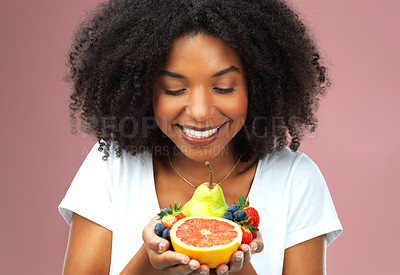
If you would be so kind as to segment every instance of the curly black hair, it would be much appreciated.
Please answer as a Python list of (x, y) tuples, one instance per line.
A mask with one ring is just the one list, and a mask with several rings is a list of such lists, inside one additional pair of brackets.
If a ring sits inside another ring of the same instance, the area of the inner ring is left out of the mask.
[(235, 148), (243, 154), (242, 161), (248, 161), (254, 154), (259, 158), (287, 146), (296, 152), (305, 133), (314, 131), (317, 124), (315, 114), (320, 96), (324, 94), (330, 83), (327, 77), (326, 68), (321, 64), (320, 55), (313, 38), (297, 15), (288, 4), (280, 0), (111, 0), (99, 5), (78, 28), (69, 55), (69, 71), (68, 78), (73, 84), (73, 91), (70, 97), (70, 114), (72, 131), (76, 134), (77, 122), (80, 118), (80, 129), (95, 136), (100, 142), (100, 151), (104, 151), (104, 160), (109, 156), (110, 146), (115, 146), (117, 156), (121, 156), (122, 150), (134, 154), (154, 150), (154, 146), (171, 145), (170, 141), (155, 124), (152, 105), (153, 83), (166, 62), (171, 44), (174, 40), (185, 35), (201, 33), (219, 38), (237, 52), (245, 67), (248, 86), (248, 115), (244, 126), (234, 138)]

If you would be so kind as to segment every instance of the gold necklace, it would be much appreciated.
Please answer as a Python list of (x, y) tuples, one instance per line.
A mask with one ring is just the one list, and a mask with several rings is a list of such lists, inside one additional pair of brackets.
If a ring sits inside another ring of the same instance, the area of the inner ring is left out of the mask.
[[(169, 153), (168, 156), (169, 162), (174, 171), (185, 181), (194, 188), (196, 188), (198, 187), (193, 184), (177, 171), (177, 170), (172, 163)], [(216, 184), (221, 184), (233, 171), (239, 163), (241, 159), (242, 155), (242, 153), (236, 163), (225, 177), (219, 182)]]

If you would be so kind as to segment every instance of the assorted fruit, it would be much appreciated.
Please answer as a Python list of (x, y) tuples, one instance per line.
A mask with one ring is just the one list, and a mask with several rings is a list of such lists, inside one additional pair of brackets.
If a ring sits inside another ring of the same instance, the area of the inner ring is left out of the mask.
[(158, 214), (160, 221), (161, 219), (160, 223), (157, 223), (154, 228), (154, 232), (159, 236), (170, 241), (170, 231), (172, 227), (175, 223), (181, 219), (185, 218), (185, 216), (181, 211), (181, 204), (179, 204), (179, 206), (175, 203), (173, 209), (170, 205), (170, 208), (166, 208), (162, 209)]
[(247, 200), (242, 196), (240, 195), (238, 200), (227, 208), (227, 210), (222, 217), (233, 221), (239, 224), (242, 228), (243, 236), (242, 243), (246, 244), (250, 244), (252, 239), (256, 238), (260, 219), (258, 212), (254, 207), (249, 207), (249, 200)]
[(249, 201), (240, 195), (238, 200), (229, 206), (226, 204), (224, 195), (220, 186), (212, 181), (212, 168), (207, 161), (206, 165), (209, 170), (210, 176), (209, 182), (205, 182), (197, 187), (192, 197), (183, 207), (175, 203), (173, 208), (164, 208), (158, 214), (160, 222), (155, 225), (154, 230), (155, 234), (167, 240), (171, 243), (174, 250), (197, 260), (202, 264), (207, 264), (210, 268), (214, 268), (221, 264), (225, 264), (229, 263), (232, 253), (236, 251), (241, 244), (249, 244), (257, 235), (260, 218), (256, 209), (249, 206)]

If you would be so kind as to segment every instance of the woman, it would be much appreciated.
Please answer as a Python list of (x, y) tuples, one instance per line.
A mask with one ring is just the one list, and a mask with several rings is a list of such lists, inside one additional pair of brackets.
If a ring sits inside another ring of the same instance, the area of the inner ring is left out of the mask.
[[(324, 274), (325, 249), (340, 233), (342, 229), (323, 177), (315, 164), (304, 154), (297, 152), (302, 136), (316, 127), (315, 113), (319, 97), (324, 92), (328, 82), (315, 45), (296, 14), (284, 3), (276, 0), (254, 1), (189, 1), (141, 1), (119, 0), (102, 4), (78, 30), (70, 55), (70, 78), (74, 85), (70, 106), (73, 126), (80, 117), (83, 129), (99, 139), (84, 162), (59, 207), (62, 214), (71, 225), (64, 267), (64, 274), (204, 274), (210, 273), (265, 274)], [(248, 197), (261, 216), (258, 235), (249, 246), (243, 245), (232, 255), (230, 264), (212, 270), (185, 255), (168, 250), (169, 243), (154, 234), (155, 214), (175, 201), (184, 203), (190, 199), (196, 186), (208, 180), (208, 171), (204, 165), (205, 160), (211, 163), (216, 181), (220, 183), (228, 205), (242, 195)]]

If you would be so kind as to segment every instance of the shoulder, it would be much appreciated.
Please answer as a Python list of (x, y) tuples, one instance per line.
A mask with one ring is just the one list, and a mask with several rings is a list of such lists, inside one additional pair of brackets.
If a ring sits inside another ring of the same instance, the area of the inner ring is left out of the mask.
[(279, 151), (275, 151), (271, 153), (266, 155), (266, 157), (260, 160), (264, 166), (269, 166), (285, 168), (293, 169), (310, 170), (314, 170), (319, 168), (317, 166), (312, 159), (308, 157), (305, 153), (297, 151), (292, 151), (286, 147)]
[(126, 177), (141, 176), (152, 164), (152, 155), (148, 152), (137, 154), (134, 156), (127, 152), (122, 151), (119, 157), (116, 153), (116, 147), (110, 146), (109, 150), (109, 154), (106, 160), (104, 160), (105, 153), (99, 150), (100, 144), (97, 142), (92, 148), (86, 157), (74, 179), (73, 183), (88, 185), (88, 182), (104, 182), (104, 184), (110, 188), (123, 182)]
[(108, 150), (108, 155), (105, 161), (105, 155), (104, 151), (100, 149), (101, 147), (99, 142), (96, 142), (91, 149), (87, 155), (86, 160), (90, 160), (103, 163), (105, 165), (110, 166), (119, 165), (123, 163), (132, 164), (143, 165), (147, 165), (152, 159), (152, 154), (146, 151), (133, 155), (125, 150), (124, 149), (118, 157), (117, 152), (117, 144), (112, 142)]
[(260, 175), (263, 179), (271, 181), (272, 179), (278, 185), (278, 181), (282, 185), (289, 187), (293, 184), (296, 185), (300, 184), (299, 182), (321, 181), (323, 181), (323, 177), (318, 167), (311, 158), (310, 158), (304, 153), (298, 151), (294, 152), (287, 148), (269, 154), (264, 158), (259, 160), (259, 167), (258, 167)]
[[(264, 179), (268, 179), (273, 182), (272, 184), (283, 190), (290, 200), (298, 200), (299, 202), (306, 201), (306, 197), (310, 199), (315, 196), (320, 198), (327, 197), (329, 193), (326, 182), (319, 168), (311, 158), (304, 153), (298, 151), (294, 152), (287, 148), (272, 153), (262, 160), (262, 172)], [(314, 201), (317, 198), (313, 198)]]
[(272, 153), (266, 155), (264, 158), (259, 160), (261, 168), (265, 173), (265, 169), (272, 170), (278, 170), (281, 172), (285, 171), (289, 172), (294, 169), (303, 158), (304, 158), (305, 154), (301, 152), (296, 151), (296, 152), (290, 150), (290, 149), (286, 147), (281, 150), (272, 152)]

